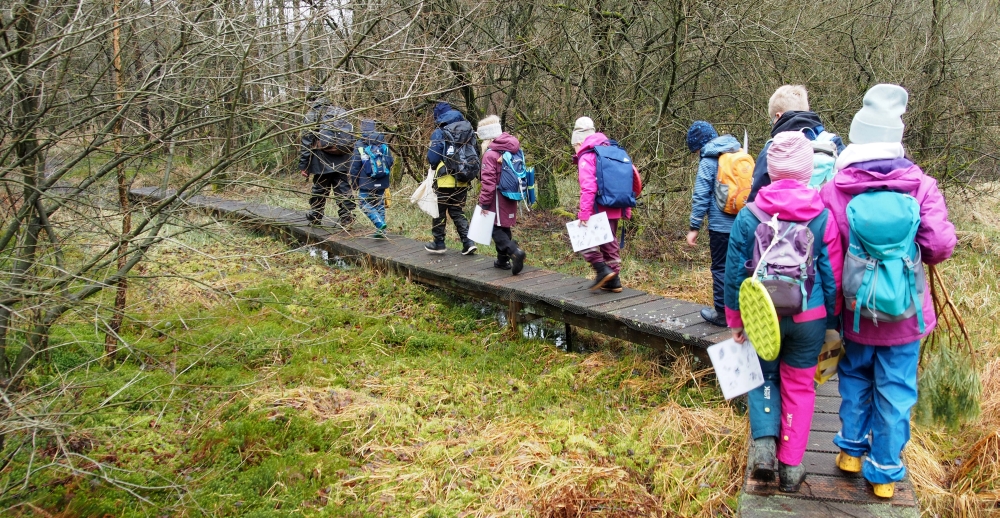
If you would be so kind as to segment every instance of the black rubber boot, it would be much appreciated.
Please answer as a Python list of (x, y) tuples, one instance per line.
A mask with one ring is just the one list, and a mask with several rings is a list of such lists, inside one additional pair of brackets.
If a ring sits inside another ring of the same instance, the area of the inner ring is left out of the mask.
[(614, 278), (604, 284), (601, 288), (601, 290), (614, 293), (619, 293), (623, 291), (623, 288), (620, 279), (620, 275), (616, 275)]
[(617, 276), (617, 273), (603, 262), (597, 262), (592, 264), (592, 266), (595, 271), (595, 279), (590, 288), (591, 291), (595, 291), (603, 287), (607, 283)]
[(775, 477), (776, 453), (776, 439), (772, 436), (766, 436), (754, 440), (753, 446), (751, 463), (753, 470), (752, 475), (754, 479), (765, 481), (773, 481)]
[(512, 264), (512, 275), (518, 275), (522, 271), (526, 257), (526, 253), (522, 249), (518, 248), (511, 256)]
[(779, 491), (788, 493), (798, 492), (802, 483), (806, 477), (806, 468), (801, 464), (794, 466), (788, 465), (783, 463), (779, 463)]

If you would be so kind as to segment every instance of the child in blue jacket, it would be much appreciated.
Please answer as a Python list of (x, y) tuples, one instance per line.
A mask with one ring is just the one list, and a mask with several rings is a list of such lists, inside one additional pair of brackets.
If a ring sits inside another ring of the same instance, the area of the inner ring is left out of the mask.
[[(374, 120), (361, 120), (361, 127), (362, 134), (360, 140), (356, 141), (350, 167), (350, 177), (353, 188), (357, 190), (360, 207), (376, 228), (376, 233), (371, 237), (380, 238), (386, 238), (385, 190), (389, 187), (390, 177), (377, 174), (373, 175), (373, 171), (387, 171), (392, 168), (393, 158), (387, 147), (381, 148), (386, 143), (384, 134), (377, 132)], [(373, 150), (377, 153), (380, 149), (385, 152), (380, 166), (375, 165), (369, 151)]]

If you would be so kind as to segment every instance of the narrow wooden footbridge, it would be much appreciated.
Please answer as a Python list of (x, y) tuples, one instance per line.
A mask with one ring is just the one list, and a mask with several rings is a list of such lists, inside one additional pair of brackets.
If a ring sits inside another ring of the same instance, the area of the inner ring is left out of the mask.
[[(543, 317), (574, 326), (662, 350), (686, 349), (708, 363), (706, 347), (730, 337), (728, 331), (704, 322), (699, 313), (705, 306), (625, 288), (621, 293), (589, 292), (590, 280), (541, 269), (528, 264), (518, 276), (493, 267), (493, 257), (485, 255), (464, 256), (452, 249), (443, 254), (427, 254), (421, 242), (391, 234), (385, 240), (342, 233), (337, 225), (308, 226), (304, 212), (277, 207), (204, 196), (194, 196), (183, 201), (188, 206), (280, 238), (288, 243), (311, 245), (347, 261), (397, 273), (407, 279), (475, 299), (506, 306), (509, 325)], [(749, 518), (850, 516), (855, 517), (919, 517), (913, 486), (906, 481), (897, 484), (895, 497), (888, 501), (878, 499), (860, 476), (841, 473), (833, 463), (837, 451), (831, 440), (839, 428), (838, 412), (840, 401), (835, 379), (818, 390), (816, 411), (805, 461), (809, 474), (799, 493), (788, 495), (777, 492), (777, 482), (763, 483), (746, 476), (739, 506), (739, 515)], [(156, 188), (139, 188), (131, 190), (133, 200), (149, 202), (162, 201), (164, 193)]]

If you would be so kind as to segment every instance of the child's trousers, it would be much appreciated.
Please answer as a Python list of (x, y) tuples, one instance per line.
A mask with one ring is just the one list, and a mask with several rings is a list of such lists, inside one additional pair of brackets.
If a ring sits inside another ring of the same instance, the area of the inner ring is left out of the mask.
[(910, 413), (917, 400), (917, 367), (919, 359), (920, 341), (891, 346), (868, 346), (845, 340), (845, 355), (838, 364), (839, 388), (842, 399), (840, 410), (841, 430), (834, 439), (834, 443), (846, 453), (856, 457), (867, 456), (862, 466), (862, 474), (869, 482), (881, 484), (902, 480), (907, 472), (900, 455), (910, 437)]
[(748, 393), (751, 434), (753, 439), (770, 436), (777, 437), (777, 460), (789, 465), (801, 464), (807, 444), (815, 405), (815, 391), (814, 378), (818, 356), (823, 344), (825, 335), (825, 318), (796, 324), (790, 317), (782, 317), (779, 322), (781, 335), (781, 346), (779, 356), (773, 361), (766, 361), (758, 357), (766, 383)]
[[(606, 264), (617, 273), (620, 273), (620, 252), (616, 236), (611, 242), (603, 244), (597, 247), (588, 248), (582, 252), (584, 259), (591, 264), (602, 262)], [(609, 223), (612, 235), (617, 236), (618, 219), (609, 219)]]

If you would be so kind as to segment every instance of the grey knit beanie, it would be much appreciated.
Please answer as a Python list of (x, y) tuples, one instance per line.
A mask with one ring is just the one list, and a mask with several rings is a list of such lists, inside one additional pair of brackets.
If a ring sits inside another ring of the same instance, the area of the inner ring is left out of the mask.
[(477, 135), (480, 140), (491, 140), (499, 137), (502, 133), (500, 118), (495, 115), (491, 115), (479, 121), (477, 128)]

